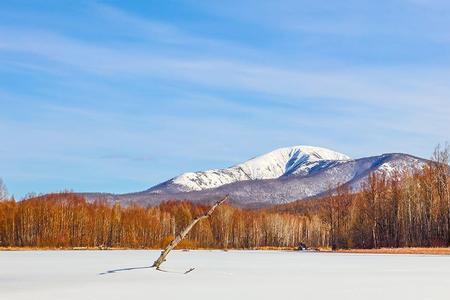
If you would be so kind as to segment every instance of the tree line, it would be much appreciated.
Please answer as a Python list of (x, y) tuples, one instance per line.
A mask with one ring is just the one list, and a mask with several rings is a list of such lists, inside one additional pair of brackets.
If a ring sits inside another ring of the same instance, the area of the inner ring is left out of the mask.
[(349, 187), (341, 186), (328, 196), (318, 200), (301, 201), (279, 206), (272, 210), (279, 212), (292, 213), (310, 217), (319, 216), (324, 224), (327, 231), (328, 239), (327, 246), (334, 248), (367, 248), (396, 247), (450, 247), (450, 184), (449, 147), (437, 147), (432, 158), (424, 168), (413, 173), (386, 174), (379, 172), (371, 173), (368, 180), (363, 186), (361, 192), (351, 193)]
[[(372, 173), (359, 193), (353, 193), (349, 187), (341, 186), (320, 199), (304, 200), (260, 210), (246, 210), (227, 205), (220, 206), (210, 218), (201, 222), (189, 233), (188, 238), (180, 244), (180, 248), (220, 248), (249, 249), (267, 247), (297, 247), (301, 242), (311, 247), (352, 248), (410, 247), (450, 246), (450, 194), (449, 153), (448, 148), (438, 148), (433, 155), (433, 160), (421, 170), (410, 174), (394, 174)], [(100, 199), (90, 203), (81, 196), (70, 192), (65, 192), (28, 198), (17, 202), (13, 199), (0, 199), (0, 247), (16, 247), (69, 248), (73, 247), (108, 248), (162, 248), (184, 227), (195, 217), (205, 212), (209, 207), (184, 201), (169, 201), (153, 207), (110, 205)]]
[[(170, 201), (154, 207), (129, 206), (124, 208), (118, 203), (112, 206), (100, 201), (89, 203), (81, 196), (67, 192), (42, 196), (17, 202), (10, 200), (0, 202), (0, 247), (59, 247), (68, 248), (72, 247), (129, 248), (160, 248), (166, 245), (172, 238), (196, 216), (205, 212), (208, 207), (203, 205), (195, 205), (189, 202)], [(290, 247), (308, 239), (313, 244), (325, 244), (327, 239), (325, 228), (312, 232), (307, 231), (314, 227), (311, 223), (316, 223), (319, 229), (322, 223), (318, 217), (311, 219), (301, 215), (258, 211), (250, 211), (236, 208), (230, 205), (223, 205), (217, 209), (211, 218), (201, 222), (190, 232), (187, 240), (183, 241), (180, 247), (185, 248), (253, 248), (269, 246), (278, 247)]]

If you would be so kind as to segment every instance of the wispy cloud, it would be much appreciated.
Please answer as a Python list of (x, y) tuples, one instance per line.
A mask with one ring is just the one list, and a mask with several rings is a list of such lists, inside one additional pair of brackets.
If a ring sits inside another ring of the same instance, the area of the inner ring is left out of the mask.
[[(316, 69), (296, 67), (290, 68), (252, 63), (247, 61), (222, 58), (211, 59), (171, 57), (160, 56), (147, 53), (141, 49), (119, 49), (88, 43), (46, 32), (24, 31), (5, 31), (1, 34), (11, 38), (4, 38), (1, 48), (41, 56), (78, 71), (119, 78), (156, 78), (164, 80), (173, 80), (210, 88), (244, 91), (278, 97), (276, 103), (301, 103), (303, 99), (328, 99), (329, 104), (340, 102), (342, 107), (357, 107), (364, 103), (371, 105), (373, 109), (405, 115), (396, 119), (382, 118), (377, 126), (388, 128), (396, 128), (405, 132), (415, 131), (425, 133), (431, 131), (441, 136), (445, 134), (444, 123), (450, 111), (448, 103), (450, 96), (450, 89), (446, 83), (446, 78), (450, 78), (450, 71), (444, 67), (439, 69), (421, 66), (373, 67), (324, 68)], [(230, 105), (229, 101), (219, 101), (215, 97), (216, 106)], [(425, 122), (419, 127), (413, 120), (420, 118)], [(20, 35), (20, 39), (11, 37)], [(205, 103), (208, 99), (199, 101)], [(284, 116), (289, 119), (289, 113)], [(241, 110), (244, 106), (238, 105)]]
[(203, 46), (210, 45), (220, 45), (224, 46), (225, 43), (212, 39), (198, 37), (190, 33), (184, 32), (177, 27), (167, 23), (147, 19), (134, 15), (130, 14), (110, 5), (96, 3), (91, 5), (100, 16), (108, 20), (126, 27), (128, 35), (132, 35), (140, 40), (147, 39), (154, 39), (159, 41), (178, 45), (197, 44), (202, 44)]
[(150, 156), (134, 156), (126, 154), (108, 154), (110, 155), (106, 155), (100, 156), (100, 159), (114, 161), (119, 161), (126, 160), (124, 161), (144, 162), (151, 161), (155, 159), (154, 157)]
[[(63, 37), (50, 33), (27, 31), (4, 31), (0, 32), (2, 38), (0, 48), (39, 56), (85, 72), (116, 77), (139, 76), (176, 80), (213, 87), (249, 90), (255, 92), (292, 97), (326, 97), (385, 104), (420, 104), (427, 97), (427, 103), (442, 104), (447, 100), (450, 94), (450, 88), (442, 83), (442, 78), (450, 78), (450, 70), (446, 68), (434, 68), (418, 66), (380, 67), (353, 67), (334, 69), (310, 69), (299, 66), (292, 68), (264, 65), (238, 60), (223, 58), (210, 59), (173, 57), (154, 55), (143, 50), (108, 48)], [(42, 64), (41, 59), (35, 63)], [(22, 38), (12, 38), (18, 35)]]

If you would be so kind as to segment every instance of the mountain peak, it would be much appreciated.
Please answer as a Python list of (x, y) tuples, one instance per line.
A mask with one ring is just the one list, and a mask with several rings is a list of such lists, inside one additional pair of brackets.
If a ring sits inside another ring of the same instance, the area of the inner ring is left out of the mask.
[(317, 171), (323, 168), (340, 162), (350, 160), (348, 156), (325, 148), (309, 146), (298, 146), (280, 148), (231, 167), (223, 169), (215, 169), (198, 172), (190, 172), (182, 174), (170, 180), (152, 188), (148, 191), (157, 193), (162, 191), (181, 192), (197, 191), (214, 188), (224, 185), (240, 181), (266, 179), (275, 179), (283, 176), (300, 175), (306, 175)]
[(344, 154), (328, 149), (320, 147), (301, 145), (295, 145), (297, 146), (285, 147), (276, 149), (270, 152), (257, 157), (253, 158), (243, 164), (248, 163), (257, 160), (269, 160), (272, 158), (282, 157), (288, 160), (292, 158), (307, 156), (312, 160), (348, 160), (351, 158)]

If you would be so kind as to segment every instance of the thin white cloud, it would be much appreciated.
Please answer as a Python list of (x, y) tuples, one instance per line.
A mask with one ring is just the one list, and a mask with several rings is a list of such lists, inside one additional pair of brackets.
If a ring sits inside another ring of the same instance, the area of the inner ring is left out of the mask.
[(246, 61), (218, 57), (214, 59), (192, 57), (164, 56), (148, 53), (143, 49), (123, 49), (109, 48), (60, 36), (52, 33), (21, 30), (4, 30), (0, 30), (0, 49), (31, 55), (30, 60), (35, 62), (38, 66), (47, 64), (40, 59), (32, 60), (35, 56), (61, 64), (63, 68), (69, 68), (102, 76), (110, 76), (116, 78), (153, 78), (188, 83), (206, 87), (245, 91), (278, 97), (278, 101), (292, 102), (304, 98), (327, 98), (342, 102), (367, 103), (379, 109), (386, 107), (394, 111), (419, 112), (423, 116), (437, 120), (444, 118), (450, 113), (450, 88), (446, 82), (450, 77), (450, 71), (444, 67), (440, 69), (425, 66), (373, 67), (352, 67), (336, 69), (315, 69), (289, 68), (266, 64), (262, 65)]
[[(425, 96), (432, 102), (443, 103), (449, 98), (450, 88), (442, 83), (442, 78), (450, 78), (450, 70), (418, 66), (384, 67), (352, 67), (337, 69), (321, 69), (317, 70), (297, 68), (289, 68), (258, 64), (245, 61), (222, 58), (209, 59), (154, 55), (141, 49), (121, 49), (107, 48), (48, 33), (42, 34), (26, 31), (7, 31), (0, 31), (1, 40), (0, 49), (42, 57), (50, 61), (58, 62), (69, 67), (77, 68), (81, 71), (120, 78), (128, 76), (148, 76), (218, 87), (249, 90), (256, 92), (295, 97), (327, 97), (386, 103), (420, 103)], [(43, 62), (39, 60), (35, 63), (39, 65)]]
[(128, 34), (133, 34), (141, 38), (145, 37), (159, 39), (165, 42), (178, 44), (182, 44), (195, 42), (208, 41), (206, 40), (193, 38), (189, 35), (184, 33), (177, 28), (169, 24), (146, 19), (125, 12), (112, 6), (96, 3), (92, 5), (98, 15), (104, 18), (119, 24), (127, 29)]

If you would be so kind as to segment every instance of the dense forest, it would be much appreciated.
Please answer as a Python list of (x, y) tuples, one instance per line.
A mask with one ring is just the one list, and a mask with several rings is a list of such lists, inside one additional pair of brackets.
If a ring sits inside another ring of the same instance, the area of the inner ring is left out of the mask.
[[(320, 199), (303, 200), (262, 210), (246, 210), (227, 205), (220, 206), (211, 218), (198, 224), (179, 247), (186, 248), (233, 248), (246, 249), (268, 247), (297, 247), (301, 242), (311, 247), (353, 248), (408, 247), (450, 246), (450, 194), (449, 153), (448, 148), (438, 148), (427, 166), (413, 174), (372, 174), (360, 192), (353, 194), (347, 186), (339, 187), (329, 195)], [(87, 247), (110, 248), (160, 248), (169, 242), (175, 234), (196, 216), (204, 212), (209, 207), (202, 205), (195, 205), (187, 201), (181, 202), (170, 201), (154, 207), (110, 205), (100, 200), (88, 204), (82, 196), (67, 192), (27, 198), (17, 202), (4, 196), (0, 201), (0, 247), (27, 247), (58, 248)]]

